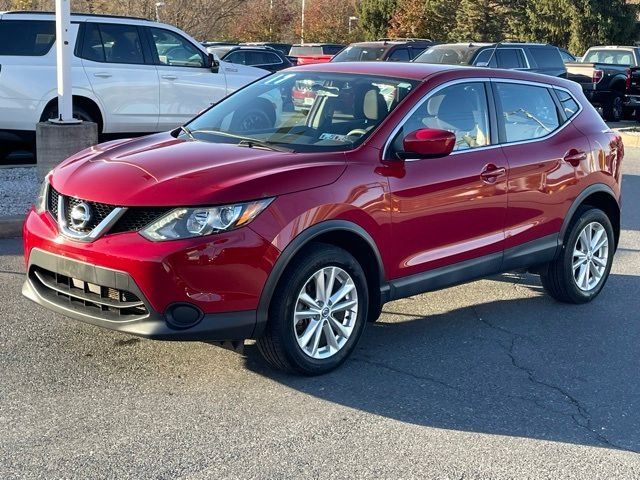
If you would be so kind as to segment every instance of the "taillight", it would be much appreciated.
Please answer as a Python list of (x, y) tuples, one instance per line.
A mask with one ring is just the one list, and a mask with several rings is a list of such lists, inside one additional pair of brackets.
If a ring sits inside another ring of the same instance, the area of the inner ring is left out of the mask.
[(592, 82), (595, 84), (599, 83), (603, 78), (604, 76), (604, 72), (605, 71), (596, 69), (593, 71)]
[(630, 89), (631, 85), (631, 80), (632, 74), (631, 69), (627, 69), (626, 72), (625, 89), (628, 90)]

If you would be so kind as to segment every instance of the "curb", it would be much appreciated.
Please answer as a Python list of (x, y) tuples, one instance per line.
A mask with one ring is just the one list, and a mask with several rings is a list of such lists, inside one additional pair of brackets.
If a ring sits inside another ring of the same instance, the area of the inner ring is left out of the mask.
[(10, 216), (6, 217), (0, 217), (0, 239), (17, 238), (22, 236), (22, 229), (24, 220), (24, 216)]
[(625, 131), (628, 129), (614, 129), (614, 131), (620, 135), (622, 139), (625, 148), (640, 148), (640, 133), (638, 132), (636, 127), (632, 127), (634, 128), (633, 132), (629, 131)]

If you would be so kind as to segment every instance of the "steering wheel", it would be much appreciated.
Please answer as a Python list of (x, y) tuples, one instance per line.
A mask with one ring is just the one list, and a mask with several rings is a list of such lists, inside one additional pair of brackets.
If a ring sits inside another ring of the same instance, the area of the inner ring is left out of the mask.
[(353, 129), (346, 135), (349, 137), (358, 135), (359, 136), (363, 136), (367, 134), (368, 133), (367, 130), (363, 129)]

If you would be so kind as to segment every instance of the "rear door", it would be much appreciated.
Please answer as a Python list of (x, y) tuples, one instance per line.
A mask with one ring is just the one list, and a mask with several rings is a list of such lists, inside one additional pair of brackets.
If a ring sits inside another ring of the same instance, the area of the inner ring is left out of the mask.
[(159, 86), (156, 68), (152, 63), (149, 53), (143, 46), (141, 28), (135, 25), (86, 22), (82, 44), (79, 48), (79, 55), (82, 59), (82, 64), (93, 90), (103, 107), (105, 115), (106, 132), (148, 132), (157, 131), (159, 107)]
[(548, 85), (495, 79), (494, 86), (501, 144), (509, 164), (508, 199), (505, 248), (520, 247), (532, 241), (535, 250), (543, 254), (554, 253), (567, 204), (576, 194), (573, 187), (577, 185), (580, 163), (588, 160), (590, 149), (589, 140), (568, 120), (579, 112), (580, 107), (569, 92), (563, 89), (554, 89)]
[(207, 60), (204, 52), (183, 36), (173, 31), (167, 29), (154, 27), (145, 27), (149, 34), (153, 59), (157, 66), (157, 73), (159, 82), (160, 98), (159, 129), (164, 130), (173, 128), (188, 121), (198, 113), (224, 97), (227, 91), (227, 87), (224, 73), (220, 71), (216, 73), (206, 66)]

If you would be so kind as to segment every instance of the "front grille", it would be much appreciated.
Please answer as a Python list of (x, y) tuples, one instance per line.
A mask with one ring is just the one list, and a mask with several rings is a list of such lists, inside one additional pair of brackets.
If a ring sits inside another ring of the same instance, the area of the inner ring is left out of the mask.
[(149, 312), (143, 301), (136, 295), (131, 292), (110, 287), (97, 285), (75, 278), (57, 273), (35, 266), (30, 270), (30, 279), (41, 295), (54, 304), (81, 312), (95, 317), (112, 321), (127, 321), (145, 318)]
[(128, 209), (118, 221), (111, 229), (108, 233), (119, 233), (131, 231), (138, 231), (167, 213), (170, 209), (166, 208), (140, 207), (134, 207)]
[[(138, 231), (164, 215), (172, 209), (161, 207), (130, 207), (124, 214), (111, 228), (105, 235), (125, 232)], [(86, 203), (90, 206), (92, 213), (92, 220), (87, 226), (81, 229), (73, 228), (76, 232), (87, 233), (91, 231), (111, 213), (116, 206), (113, 205), (83, 200), (73, 197), (64, 196), (65, 214), (67, 225), (72, 226), (70, 213), (74, 206), (82, 202)], [(50, 186), (48, 190), (47, 209), (57, 221), (58, 212), (58, 201), (60, 193)]]

